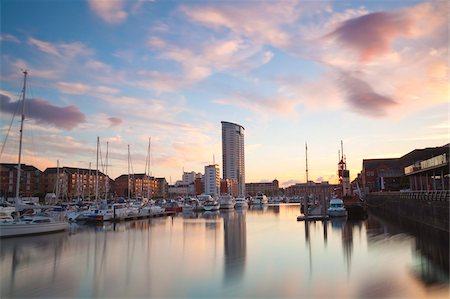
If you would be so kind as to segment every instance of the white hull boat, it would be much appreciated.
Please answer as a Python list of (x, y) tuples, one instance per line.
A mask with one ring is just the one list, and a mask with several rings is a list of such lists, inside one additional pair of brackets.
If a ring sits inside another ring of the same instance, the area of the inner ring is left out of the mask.
[(257, 195), (253, 200), (253, 204), (258, 205), (264, 204), (268, 204), (268, 200), (267, 196), (266, 196), (262, 194), (261, 195)]
[(330, 206), (327, 211), (328, 216), (331, 217), (347, 217), (347, 210), (345, 209), (343, 201), (340, 199), (335, 198), (330, 200)]
[(204, 211), (218, 211), (220, 208), (220, 204), (215, 200), (211, 200), (213, 201), (208, 201), (203, 204), (203, 207)]
[(28, 235), (49, 233), (66, 230), (69, 226), (68, 222), (60, 221), (55, 221), (53, 218), (41, 216), (33, 216), (27, 217), (20, 220), (0, 222), (0, 237), (12, 237)]
[(236, 199), (235, 208), (247, 208), (248, 206), (247, 200), (244, 198), (238, 198)]
[[(36, 234), (48, 233), (66, 230), (69, 226), (67, 222), (63, 221), (57, 221), (47, 215), (35, 215), (33, 216), (25, 217), (18, 220), (12, 220), (8, 217), (0, 223), (0, 237), (12, 237)], [(20, 136), (17, 171), (17, 177), (15, 203), (15, 213), (18, 215), (20, 211), (19, 207), (20, 203), (19, 196), (21, 177), (21, 163), (22, 141), (23, 137), (25, 116), (24, 112), (26, 95), (26, 85), (27, 71), (24, 71), (24, 81), (22, 95), (22, 114), (20, 132)], [(35, 206), (30, 208), (35, 209)]]
[(219, 199), (220, 209), (233, 209), (235, 205), (235, 198), (230, 195), (222, 195)]

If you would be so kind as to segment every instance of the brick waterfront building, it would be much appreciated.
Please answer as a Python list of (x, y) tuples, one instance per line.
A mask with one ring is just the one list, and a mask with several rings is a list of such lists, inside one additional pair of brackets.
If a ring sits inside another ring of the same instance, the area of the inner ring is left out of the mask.
[[(42, 171), (31, 165), (21, 164), (21, 171), (22, 173), (20, 181), (20, 188), (19, 195), (22, 197), (26, 197), (39, 196), (41, 191), (40, 188), (42, 176)], [(15, 197), (17, 180), (17, 164), (9, 163), (2, 163), (0, 166), (0, 196), (7, 198)]]

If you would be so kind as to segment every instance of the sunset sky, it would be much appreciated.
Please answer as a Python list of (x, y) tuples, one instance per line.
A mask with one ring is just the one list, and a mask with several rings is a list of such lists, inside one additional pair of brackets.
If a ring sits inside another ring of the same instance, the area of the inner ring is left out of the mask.
[[(113, 178), (127, 172), (127, 147), (129, 143), (134, 173), (144, 173), (149, 136), (151, 139), (151, 175), (174, 181), (181, 178), (182, 170), (204, 172), (204, 166), (213, 162), (213, 154), (221, 169), (221, 121), (236, 122), (245, 128), (246, 182), (257, 182), (278, 179), (282, 185), (305, 181), (305, 142), (308, 142), (309, 179), (336, 181), (338, 150), (342, 139), (352, 179), (360, 171), (363, 158), (398, 157), (416, 148), (440, 146), (449, 142), (448, 23), (448, 1), (440, 1), (147, 1), (95, 0), (87, 1), (1, 0), (1, 58), (0, 119), (2, 144), (16, 109), (22, 86), (22, 69), (29, 70), (29, 82), (27, 96), (23, 162), (43, 169), (57, 165), (86, 168), (96, 163), (96, 137), (100, 137), (103, 160), (109, 140), (109, 174)], [(3, 163), (17, 163), (19, 123), (16, 116), (1, 159)]]

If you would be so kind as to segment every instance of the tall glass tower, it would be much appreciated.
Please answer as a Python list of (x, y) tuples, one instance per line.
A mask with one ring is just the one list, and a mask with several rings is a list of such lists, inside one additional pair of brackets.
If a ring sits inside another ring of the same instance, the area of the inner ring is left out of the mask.
[(222, 147), (223, 169), (223, 179), (231, 179), (237, 181), (238, 187), (238, 194), (241, 196), (245, 196), (245, 166), (244, 143), (244, 127), (234, 123), (222, 121)]

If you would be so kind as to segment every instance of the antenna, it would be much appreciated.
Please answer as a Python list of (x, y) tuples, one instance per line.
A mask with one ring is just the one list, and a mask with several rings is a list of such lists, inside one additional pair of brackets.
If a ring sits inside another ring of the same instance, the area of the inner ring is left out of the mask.
[(341, 139), (341, 147), (342, 161), (344, 157), (343, 145), (343, 142)]
[(213, 153), (213, 165), (217, 164), (215, 162), (215, 155)]

